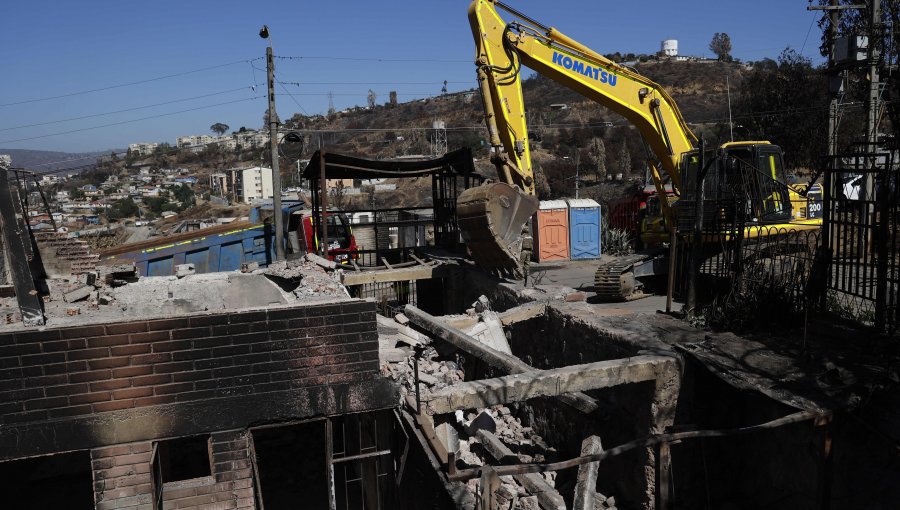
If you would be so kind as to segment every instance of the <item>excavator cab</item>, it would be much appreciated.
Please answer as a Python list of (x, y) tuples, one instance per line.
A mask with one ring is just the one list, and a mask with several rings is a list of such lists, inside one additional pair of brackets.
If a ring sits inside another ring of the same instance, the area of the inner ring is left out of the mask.
[(723, 145), (715, 151), (711, 150), (704, 154), (704, 168), (700, 168), (700, 157), (698, 149), (685, 153), (682, 160), (683, 184), (681, 199), (677, 202), (679, 230), (693, 230), (696, 221), (697, 177), (703, 175), (699, 199), (703, 205), (702, 224), (704, 232), (729, 230), (740, 224), (778, 224), (790, 221), (792, 217), (792, 204), (785, 176), (781, 148), (766, 142), (731, 142)]

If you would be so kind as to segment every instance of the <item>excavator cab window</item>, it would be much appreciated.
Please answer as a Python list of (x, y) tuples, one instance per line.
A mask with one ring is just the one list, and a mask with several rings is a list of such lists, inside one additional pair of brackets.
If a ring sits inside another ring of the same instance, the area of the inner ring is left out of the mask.
[(761, 222), (766, 223), (788, 221), (791, 217), (792, 207), (788, 190), (785, 180), (785, 172), (781, 152), (774, 146), (761, 146), (758, 151), (758, 170), (760, 211), (759, 216)]

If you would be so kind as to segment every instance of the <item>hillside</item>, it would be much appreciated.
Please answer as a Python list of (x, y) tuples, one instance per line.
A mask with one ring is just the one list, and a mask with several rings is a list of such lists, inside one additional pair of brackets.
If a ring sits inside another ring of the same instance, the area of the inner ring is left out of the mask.
[[(574, 196), (575, 174), (579, 176), (582, 194), (605, 202), (632, 192), (644, 183), (645, 150), (638, 132), (623, 118), (542, 76), (533, 75), (523, 81), (537, 189), (541, 199)], [(443, 121), (447, 129), (447, 149), (471, 147), (476, 158), (476, 166), (486, 177), (496, 177), (495, 168), (490, 164), (480, 94), (476, 89), (404, 103), (375, 105), (372, 109), (359, 107), (327, 116), (295, 114), (284, 122), (282, 130), (297, 129), (306, 140), (302, 158), (308, 158), (318, 148), (370, 158), (388, 159), (409, 155), (428, 155), (432, 153), (433, 122)], [(728, 99), (724, 76), (729, 75), (734, 93), (739, 87), (747, 70), (738, 64), (663, 61), (637, 64), (636, 70), (661, 84), (675, 99), (694, 130), (711, 130), (728, 115)], [(208, 192), (207, 175), (225, 169), (266, 163), (269, 157), (264, 149), (228, 150), (213, 144), (198, 152), (162, 146), (151, 155), (105, 158), (97, 167), (66, 183), (65, 188), (71, 191), (84, 184), (99, 184), (112, 175), (134, 176), (140, 167), (155, 169), (177, 168), (197, 178), (192, 192), (202, 195)], [(378, 194), (374, 199), (368, 194), (347, 197), (345, 207), (358, 208), (428, 205), (432, 187), (426, 178), (406, 182), (396, 181), (397, 191)], [(34, 151), (11, 151), (16, 166), (33, 166), (45, 162), (72, 159), (75, 155)], [(299, 186), (296, 162), (282, 159), (283, 186)], [(207, 211), (186, 210), (180, 215), (204, 215)]]
[(70, 153), (51, 151), (30, 150), (22, 149), (0, 149), (0, 154), (6, 154), (12, 157), (12, 167), (35, 169), (42, 172), (45, 171), (62, 169), (82, 165), (89, 165), (102, 155), (112, 152), (121, 152), (119, 151), (111, 151), (84, 153)]
[[(570, 195), (574, 192), (574, 164), (578, 161), (584, 186), (603, 180), (605, 176), (621, 174), (624, 180), (643, 178), (645, 150), (638, 132), (625, 120), (604, 107), (540, 75), (533, 75), (523, 81), (533, 158), (546, 186), (539, 190), (544, 197)], [(309, 153), (318, 148), (376, 158), (391, 158), (411, 154), (430, 154), (433, 121), (441, 120), (446, 124), (449, 151), (466, 145), (475, 149), (476, 158), (485, 163), (489, 156), (483, 120), (480, 93), (475, 90), (395, 105), (377, 105), (374, 109), (358, 108), (328, 117), (296, 115), (286, 122), (286, 127), (304, 130)], [(636, 71), (659, 83), (673, 96), (691, 127), (699, 131), (708, 130), (728, 119), (728, 94), (725, 76), (729, 76), (733, 95), (739, 88), (747, 69), (739, 63), (652, 61), (635, 66)], [(593, 139), (602, 139), (605, 154), (601, 165), (589, 150)], [(491, 165), (478, 165), (490, 173)], [(560, 104), (566, 105), (566, 109), (550, 108)]]

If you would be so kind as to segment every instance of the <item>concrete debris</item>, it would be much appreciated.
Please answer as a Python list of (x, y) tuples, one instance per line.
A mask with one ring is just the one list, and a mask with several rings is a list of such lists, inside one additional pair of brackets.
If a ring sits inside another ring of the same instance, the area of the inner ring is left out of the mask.
[[(457, 469), (487, 465), (496, 465), (498, 461), (488, 452), (481, 438), (486, 434), (510, 454), (503, 456), (503, 463), (510, 464), (519, 463), (542, 462), (556, 459), (556, 451), (529, 427), (524, 425), (518, 415), (516, 404), (511, 404), (478, 409), (474, 412), (460, 410), (454, 413), (455, 418), (436, 427), (436, 436), (446, 445), (458, 442), (458, 451), (456, 457)], [(430, 344), (430, 339), (423, 336), (422, 340), (429, 343), (424, 345), (418, 362), (421, 383), (420, 390), (424, 401), (432, 393), (465, 380), (464, 366), (460, 363), (463, 358), (443, 359)], [(506, 508), (511, 510), (540, 508), (539, 497), (547, 498), (558, 492), (546, 490), (554, 485), (555, 479), (548, 480), (534, 474), (533, 487), (541, 486), (540, 491), (532, 489), (512, 477), (501, 477), (501, 486), (495, 493), (496, 508)], [(414, 402), (413, 375), (413, 359), (410, 357), (400, 362), (382, 362), (382, 373), (401, 384), (401, 402)], [(379, 321), (379, 334), (382, 339), (388, 329), (393, 330), (404, 327), (384, 317), (384, 322)], [(474, 496), (479, 493), (478, 479), (465, 483), (465, 489)], [(453, 428), (456, 436), (444, 442), (443, 436), (452, 436), (453, 432), (441, 427)], [(391, 330), (388, 344), (396, 342), (397, 335)]]
[(399, 313), (394, 316), (395, 321), (399, 324), (404, 326), (408, 325), (410, 321), (408, 317), (402, 313)]
[[(248, 273), (238, 271), (196, 274), (194, 264), (177, 265), (177, 276), (141, 277), (133, 264), (99, 267), (97, 271), (46, 280), (48, 292), (43, 298), (48, 327), (87, 323), (91, 321), (113, 321), (128, 318), (147, 319), (207, 311), (258, 308), (300, 302), (329, 302), (350, 298), (347, 290), (338, 281), (334, 272), (326, 272), (318, 264), (302, 260), (273, 264), (273, 273), (287, 274), (291, 282), (286, 290), (267, 277), (266, 270), (258, 270)], [(0, 325), (11, 325), (22, 322), (14, 298), (10, 304), (0, 299), (0, 313), (7, 307), (11, 309), (0, 321)], [(408, 358), (409, 351), (397, 351), (390, 356), (394, 362)], [(405, 345), (415, 345), (418, 339), (412, 338)], [(83, 306), (70, 306), (80, 302)]]
[(489, 299), (485, 296), (481, 295), (472, 305), (476, 313), (482, 313), (490, 310), (490, 303)]
[(587, 296), (586, 293), (578, 291), (579, 292), (572, 292), (565, 295), (565, 302), (581, 302), (585, 301)]
[(311, 297), (349, 297), (347, 290), (340, 282), (340, 273), (323, 270), (322, 258), (308, 254), (302, 258), (291, 260), (277, 261), (257, 273), (294, 282), (299, 281), (299, 285), (292, 291), (297, 298), (305, 300)]
[(507, 354), (511, 354), (511, 350), (500, 319), (496, 312), (486, 310), (480, 313), (481, 322), (478, 323), (466, 332), (471, 336), (477, 339), (484, 344), (493, 349)]
[(177, 265), (175, 267), (176, 274), (174, 275), (178, 278), (182, 278), (196, 273), (194, 264), (190, 263)]
[(242, 273), (247, 273), (255, 271), (259, 269), (259, 265), (258, 262), (253, 261), (253, 262), (242, 263), (240, 269)]
[(519, 509), (524, 510), (539, 510), (538, 500), (537, 496), (527, 496), (519, 500)]
[(69, 303), (76, 302), (88, 298), (94, 290), (93, 286), (83, 285), (69, 291), (64, 294), (64, 300)]
[(485, 409), (467, 424), (467, 433), (471, 436), (476, 436), (479, 431), (486, 431), (494, 434), (497, 430), (497, 424), (489, 409)]
[(442, 444), (448, 453), (458, 454), (460, 450), (460, 445), (459, 436), (455, 428), (450, 423), (443, 423), (435, 426), (435, 433), (437, 438)]

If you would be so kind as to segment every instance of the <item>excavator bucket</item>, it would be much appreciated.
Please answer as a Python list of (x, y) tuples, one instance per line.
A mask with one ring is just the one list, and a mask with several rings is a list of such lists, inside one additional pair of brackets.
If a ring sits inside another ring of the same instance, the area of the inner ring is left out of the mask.
[(497, 182), (482, 185), (465, 191), (457, 198), (457, 212), (458, 224), (463, 238), (473, 259), (482, 268), (500, 275), (518, 278), (523, 277), (523, 247), (525, 259), (530, 256), (531, 242), (526, 223), (539, 207), (538, 199), (521, 191), (517, 187), (504, 183)]

